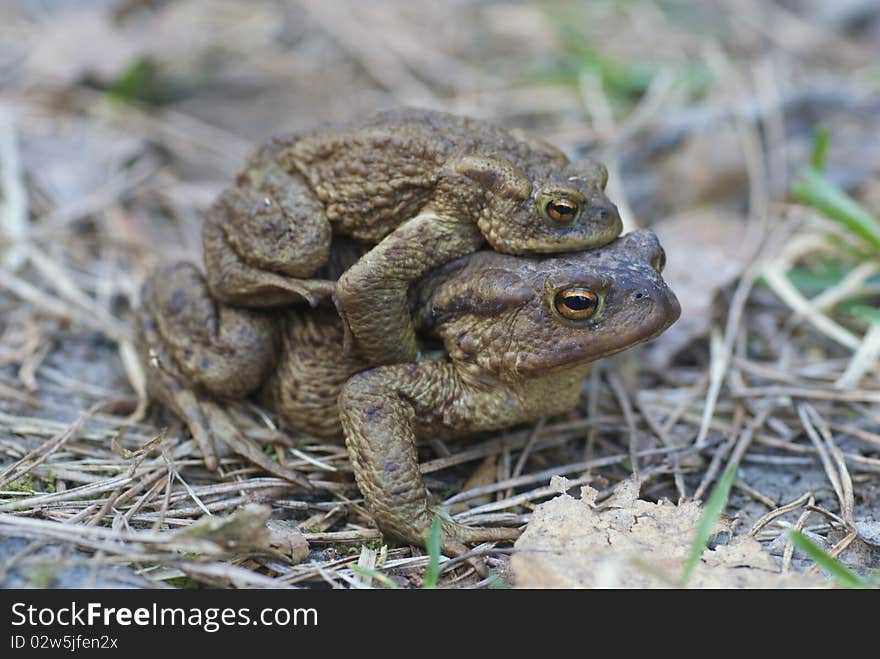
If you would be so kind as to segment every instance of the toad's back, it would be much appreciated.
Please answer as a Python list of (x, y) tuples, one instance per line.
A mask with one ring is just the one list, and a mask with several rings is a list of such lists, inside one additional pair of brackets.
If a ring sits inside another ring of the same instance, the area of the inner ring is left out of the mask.
[(453, 157), (470, 153), (502, 158), (525, 170), (565, 164), (569, 161), (562, 152), (548, 144), (515, 131), (509, 131), (484, 121), (435, 111), (410, 109), (384, 112), (344, 125), (329, 125), (304, 133), (276, 138), (259, 150), (252, 167), (267, 162), (279, 163), (288, 172), (302, 174), (325, 208), (328, 220), (336, 226), (336, 232), (367, 240), (377, 240), (414, 215), (433, 197), (442, 167)]

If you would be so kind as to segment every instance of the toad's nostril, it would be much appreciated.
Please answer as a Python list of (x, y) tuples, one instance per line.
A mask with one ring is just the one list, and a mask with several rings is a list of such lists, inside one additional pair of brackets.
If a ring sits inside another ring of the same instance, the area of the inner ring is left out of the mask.
[(639, 300), (645, 297), (645, 294), (641, 292), (637, 292), (632, 296), (634, 301), (635, 300)]
[(602, 219), (606, 221), (620, 222), (621, 221), (619, 213), (617, 206), (609, 202), (607, 205), (602, 207)]

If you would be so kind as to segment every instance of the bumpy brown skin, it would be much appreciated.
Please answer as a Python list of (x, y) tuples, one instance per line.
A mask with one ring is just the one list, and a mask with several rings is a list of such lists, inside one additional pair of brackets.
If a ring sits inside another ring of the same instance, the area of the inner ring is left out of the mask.
[[(437, 269), (414, 289), (412, 312), (422, 332), (442, 339), (448, 358), (368, 369), (366, 361), (342, 352), (343, 325), (331, 307), (291, 310), (276, 315), (275, 325), (259, 312), (212, 305), (200, 275), (193, 266), (181, 265), (156, 273), (145, 288), (140, 344), (148, 369), (151, 392), (185, 419), (197, 438), (229, 432), (232, 425), (214, 399), (235, 399), (255, 390), (292, 426), (323, 437), (345, 436), (357, 482), (379, 527), (388, 535), (421, 545), (433, 515), (417, 465), (416, 440), (433, 434), (451, 436), (501, 428), (574, 408), (580, 396), (581, 382), (593, 361), (658, 335), (679, 317), (679, 304), (660, 276), (662, 249), (653, 233), (639, 230), (597, 250), (544, 258), (514, 257), (484, 250)], [(601, 309), (588, 320), (569, 320), (560, 314), (554, 304), (558, 292), (574, 288), (589, 289), (602, 297)], [(460, 554), (466, 543), (515, 537), (516, 530), (465, 527), (446, 520), (443, 526), (443, 549)]]
[[(225, 443), (221, 440), (236, 438), (238, 431), (216, 399), (234, 400), (246, 397), (259, 388), (274, 367), (276, 355), (282, 343), (277, 318), (263, 311), (237, 308), (217, 304), (211, 299), (201, 273), (191, 264), (177, 263), (158, 270), (145, 282), (142, 292), (142, 305), (138, 315), (137, 348), (147, 368), (147, 387), (152, 398), (162, 401), (186, 422), (203, 455), (206, 466), (214, 471), (218, 466), (217, 448)], [(271, 473), (309, 486), (289, 470), (281, 470), (257, 449), (241, 451), (252, 445), (237, 442), (238, 451)]]
[[(334, 298), (359, 354), (374, 365), (413, 361), (417, 354), (416, 336), (407, 305), (407, 288), (431, 269), (473, 251), (487, 241), (496, 251), (512, 254), (568, 252), (608, 243), (620, 233), (622, 225), (616, 208), (603, 193), (608, 174), (602, 165), (591, 161), (571, 163), (561, 151), (534, 138), (481, 121), (427, 110), (406, 110), (381, 113), (344, 126), (329, 126), (307, 133), (278, 138), (260, 148), (236, 180), (236, 185), (225, 191), (209, 211), (203, 230), (204, 252), (209, 288), (217, 301), (245, 307), (273, 307), (304, 299), (313, 303), (334, 292), (334, 284), (321, 272), (337, 236), (348, 236), (373, 248), (340, 278)], [(545, 209), (547, 201), (564, 198), (580, 208), (575, 217), (561, 221), (552, 219)]]

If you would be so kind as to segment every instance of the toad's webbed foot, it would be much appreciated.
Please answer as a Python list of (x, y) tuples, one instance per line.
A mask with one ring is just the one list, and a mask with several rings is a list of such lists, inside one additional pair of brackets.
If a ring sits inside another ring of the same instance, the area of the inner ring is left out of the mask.
[(424, 512), (419, 521), (399, 530), (397, 537), (404, 541), (417, 546), (425, 546), (431, 531), (434, 517), (438, 517), (440, 521), (440, 547), (443, 554), (452, 557), (460, 556), (469, 550), (468, 545), (490, 542), (514, 541), (520, 536), (521, 530), (513, 528), (495, 527), (474, 527), (463, 525), (448, 518), (442, 510), (429, 507)]

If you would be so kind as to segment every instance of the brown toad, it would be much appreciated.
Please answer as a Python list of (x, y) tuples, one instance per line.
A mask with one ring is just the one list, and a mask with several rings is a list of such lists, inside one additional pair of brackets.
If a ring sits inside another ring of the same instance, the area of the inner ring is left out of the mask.
[[(501, 428), (573, 409), (579, 400), (582, 381), (594, 361), (656, 336), (678, 319), (680, 305), (661, 277), (664, 255), (655, 235), (639, 230), (599, 249), (555, 256), (521, 257), (483, 250), (441, 267), (417, 284), (409, 310), (423, 335), (441, 340), (446, 354), (443, 358), (369, 368), (366, 360), (342, 351), (343, 325), (331, 305), (271, 312), (228, 307), (212, 301), (201, 274), (191, 265), (181, 264), (157, 272), (145, 286), (139, 348), (151, 364), (148, 370), (151, 392), (183, 416), (209, 456), (211, 438), (235, 431), (218, 399), (238, 399), (255, 392), (291, 426), (325, 438), (344, 434), (357, 483), (380, 530), (393, 537), (421, 545), (434, 513), (418, 465), (416, 441), (429, 436), (454, 436)], [(443, 549), (457, 554), (466, 543), (515, 537), (516, 530), (468, 527), (443, 519)]]
[(333, 125), (273, 140), (259, 149), (235, 181), (208, 211), (203, 231), (204, 254), (209, 288), (216, 300), (243, 307), (271, 307), (305, 299), (313, 303), (334, 291), (334, 282), (320, 279), (333, 242), (343, 235), (361, 243), (363, 255), (338, 281), (334, 297), (358, 353), (372, 364), (414, 361), (417, 351), (414, 327), (407, 308), (407, 291), (412, 283), (433, 268), (475, 250), (486, 241), (496, 251), (512, 254), (568, 252), (609, 243), (622, 229), (619, 213), (603, 192), (608, 174), (601, 164), (590, 161), (570, 162), (560, 150), (520, 132), (503, 129), (483, 121), (423, 109), (383, 112), (346, 125)]

